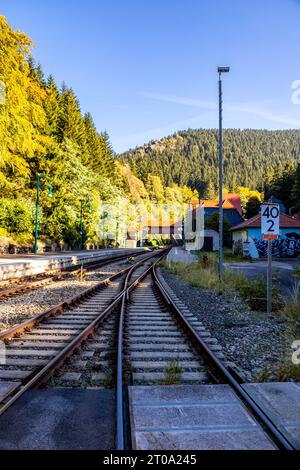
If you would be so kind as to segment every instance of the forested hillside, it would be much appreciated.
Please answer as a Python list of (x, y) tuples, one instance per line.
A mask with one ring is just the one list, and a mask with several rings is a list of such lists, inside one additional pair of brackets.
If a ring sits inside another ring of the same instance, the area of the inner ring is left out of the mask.
[[(158, 175), (166, 186), (174, 182), (183, 185), (187, 185), (199, 190), (201, 197), (213, 197), (216, 193), (218, 185), (218, 130), (193, 130), (181, 131), (169, 137), (150, 143), (121, 155), (121, 160), (129, 162), (132, 169), (146, 184), (149, 172)], [(224, 184), (230, 191), (235, 190), (239, 186), (244, 186), (261, 191), (266, 190), (271, 181), (283, 174), (287, 167), (293, 170), (300, 159), (300, 130), (282, 130), (277, 131), (255, 130), (224, 130)]]
[[(58, 86), (53, 76), (45, 77), (41, 65), (35, 63), (32, 54), (33, 43), (24, 33), (13, 30), (4, 17), (0, 17), (0, 238), (11, 239), (20, 243), (32, 243), (35, 219), (36, 185), (37, 174), (41, 174), (40, 217), (40, 239), (59, 243), (64, 242), (73, 247), (79, 246), (81, 208), (83, 213), (84, 238), (86, 242), (101, 243), (100, 226), (104, 227), (102, 208), (104, 203), (116, 202), (120, 198), (126, 197), (132, 206), (127, 224), (138, 225), (139, 212), (133, 204), (141, 204), (149, 208), (151, 201), (160, 204), (183, 203), (194, 197), (209, 198), (216, 196), (218, 185), (218, 134), (216, 130), (191, 130), (179, 132), (172, 136), (148, 144), (119, 156), (115, 155), (106, 132), (97, 131), (90, 113), (83, 114), (74, 91), (66, 85)], [(272, 193), (284, 201), (288, 207), (300, 211), (300, 169), (296, 170), (300, 157), (300, 131), (288, 131), (224, 130), (224, 185), (228, 190), (241, 191), (244, 215), (251, 215), (260, 201), (260, 192)], [(47, 197), (50, 182), (52, 186), (52, 198)], [(254, 205), (247, 206), (249, 198), (254, 201)]]
[[(6, 91), (1, 95), (0, 106), (0, 238), (12, 237), (14, 241), (32, 244), (35, 218), (36, 176), (41, 173), (40, 220), (40, 239), (58, 242), (64, 241), (71, 246), (78, 246), (80, 239), (80, 214), (82, 205), (84, 221), (85, 241), (99, 243), (99, 226), (103, 226), (104, 222), (101, 218), (101, 204), (115, 201), (121, 197), (128, 197), (130, 204), (153, 201), (163, 202), (167, 201), (186, 200), (194, 194), (187, 188), (179, 188), (176, 184), (171, 188), (164, 188), (154, 176), (147, 181), (147, 187), (133, 174), (128, 165), (123, 165), (116, 159), (110, 144), (108, 135), (104, 132), (98, 133), (89, 113), (83, 115), (78, 101), (72, 89), (65, 85), (58, 87), (53, 76), (45, 77), (41, 65), (34, 62), (31, 51), (33, 44), (26, 34), (13, 30), (4, 17), (0, 15), (0, 92)], [(48, 198), (48, 186), (52, 183), (52, 198)]]

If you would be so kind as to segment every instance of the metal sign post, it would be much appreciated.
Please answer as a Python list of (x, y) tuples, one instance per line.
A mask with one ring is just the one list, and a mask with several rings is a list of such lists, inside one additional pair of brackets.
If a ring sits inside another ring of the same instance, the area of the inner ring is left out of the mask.
[(272, 311), (272, 240), (278, 238), (280, 233), (280, 209), (278, 204), (268, 203), (264, 203), (261, 207), (261, 230), (263, 239), (268, 240), (268, 256), (267, 279), (267, 312), (269, 315)]
[(267, 279), (267, 313), (271, 315), (272, 309), (272, 239), (268, 239), (268, 258)]

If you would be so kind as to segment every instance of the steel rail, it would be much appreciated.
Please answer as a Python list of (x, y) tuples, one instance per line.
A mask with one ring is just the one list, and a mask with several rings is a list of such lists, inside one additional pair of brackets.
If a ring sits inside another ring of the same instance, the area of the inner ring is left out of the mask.
[(208, 361), (217, 372), (220, 379), (232, 387), (251, 413), (255, 415), (257, 419), (261, 422), (280, 449), (289, 450), (296, 450), (296, 448), (288, 441), (284, 435), (263, 409), (253, 399), (243, 388), (241, 385), (219, 359), (200, 336), (180, 311), (158, 278), (156, 271), (156, 265), (153, 265), (152, 269), (152, 273), (156, 286), (166, 301), (169, 307), (171, 307), (190, 336), (195, 342)]
[(134, 266), (128, 273), (125, 280), (125, 287), (122, 299), (119, 321), (118, 338), (117, 363), (117, 404), (116, 408), (117, 412), (117, 423), (116, 444), (116, 448), (119, 452), (125, 449), (124, 415), (123, 390), (123, 347), (124, 327), (124, 323), (126, 306), (126, 302), (129, 301), (129, 294), (149, 273), (158, 262), (166, 255), (169, 250), (166, 250), (163, 254), (146, 269), (141, 274), (136, 280), (129, 285), (130, 278), (138, 266)]
[[(36, 290), (46, 285), (71, 275), (79, 273), (81, 268), (79, 268), (78, 265), (59, 269), (52, 272), (48, 272), (27, 276), (17, 279), (12, 279), (10, 283), (16, 286), (1, 289), (1, 280), (0, 283), (0, 298), (5, 298), (27, 293), (32, 290)], [(102, 259), (89, 261), (84, 266), (87, 271), (128, 258), (128, 256), (140, 256), (146, 253), (139, 250), (131, 253), (116, 255), (117, 256), (103, 257)]]
[[(44, 382), (56, 369), (63, 364), (66, 359), (72, 355), (74, 351), (80, 347), (81, 343), (89, 337), (98, 326), (118, 305), (126, 293), (126, 289), (123, 289), (116, 297), (109, 306), (104, 309), (97, 317), (66, 346), (43, 367), (39, 370), (37, 369), (30, 375), (27, 382), (21, 386), (21, 387), (0, 409), (0, 416), (3, 414), (19, 399), (30, 389)], [(147, 260), (158, 255), (158, 253), (152, 253), (148, 257), (144, 258), (136, 263), (133, 267), (129, 267), (122, 271), (113, 275), (110, 279), (117, 277), (128, 272), (131, 272)]]
[[(6, 341), (12, 338), (17, 334), (21, 334), (26, 330), (32, 328), (36, 326), (42, 321), (49, 318), (50, 316), (61, 313), (65, 308), (68, 308), (77, 303), (82, 301), (86, 298), (92, 295), (101, 289), (105, 285), (117, 278), (123, 275), (132, 268), (131, 266), (111, 276), (100, 281), (94, 286), (85, 290), (79, 294), (72, 297), (67, 300), (60, 303), (33, 317), (28, 319), (23, 322), (12, 327), (0, 333), (0, 341)], [(111, 260), (106, 262), (100, 265), (110, 264), (114, 262), (124, 258), (126, 259), (129, 256), (122, 255), (122, 258), (113, 261)], [(142, 258), (147, 259), (148, 257)]]

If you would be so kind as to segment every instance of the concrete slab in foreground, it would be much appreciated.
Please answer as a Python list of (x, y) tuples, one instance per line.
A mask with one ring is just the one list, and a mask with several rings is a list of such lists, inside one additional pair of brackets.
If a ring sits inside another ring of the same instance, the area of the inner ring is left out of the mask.
[(133, 449), (138, 450), (271, 450), (276, 448), (269, 438), (257, 423), (248, 413), (241, 402), (228, 385), (202, 385), (182, 386), (167, 386), (129, 387), (130, 416), (131, 422)]
[(0, 450), (110, 450), (114, 448), (115, 422), (115, 395), (113, 391), (109, 390), (46, 389), (42, 390), (30, 391), (0, 418)]
[(271, 419), (286, 437), (296, 448), (300, 450), (300, 383), (294, 383), (289, 382), (285, 383), (269, 383), (245, 384), (244, 388), (260, 406), (266, 410)]
[(0, 403), (11, 393), (19, 387), (20, 383), (18, 382), (0, 382)]

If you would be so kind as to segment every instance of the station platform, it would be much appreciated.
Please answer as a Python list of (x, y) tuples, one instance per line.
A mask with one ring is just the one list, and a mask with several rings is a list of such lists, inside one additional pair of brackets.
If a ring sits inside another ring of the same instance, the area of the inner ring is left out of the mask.
[[(134, 386), (129, 388), (129, 401), (133, 450), (277, 450), (276, 446), (260, 425), (248, 411), (233, 390), (227, 385), (176, 385), (172, 386), (152, 386), (142, 387)], [(288, 440), (295, 448), (300, 449), (300, 384), (292, 383), (261, 383), (259, 384), (245, 384), (244, 388), (268, 414)]]
[(167, 261), (180, 263), (189, 264), (193, 264), (198, 263), (198, 257), (194, 254), (193, 254), (181, 247), (173, 247), (167, 256)]
[(106, 257), (111, 258), (118, 255), (127, 253), (130, 254), (139, 250), (140, 249), (103, 249), (105, 250), (68, 252), (52, 254), (32, 255), (6, 255), (0, 256), (0, 281), (5, 280), (33, 275), (55, 270), (88, 263), (92, 261), (96, 261)]

